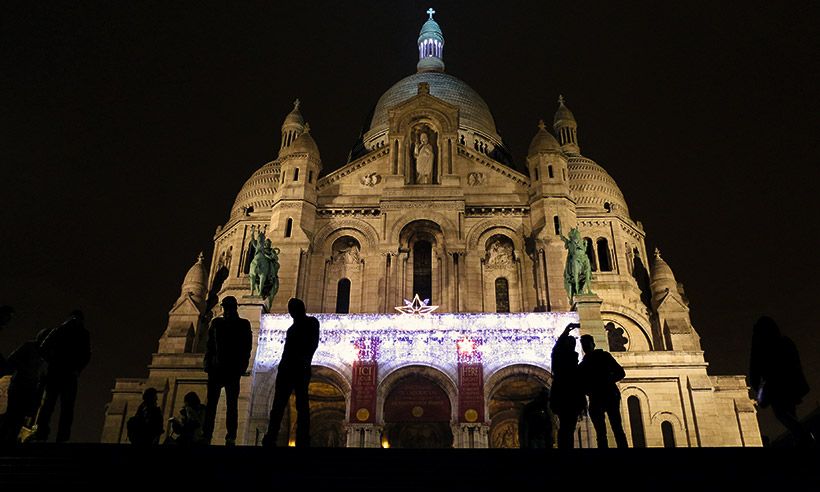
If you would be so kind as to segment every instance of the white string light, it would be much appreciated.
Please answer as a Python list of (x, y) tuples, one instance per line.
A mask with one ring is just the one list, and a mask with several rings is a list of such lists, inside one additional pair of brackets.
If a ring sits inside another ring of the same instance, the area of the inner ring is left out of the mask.
[[(316, 314), (321, 326), (319, 346), (312, 363), (338, 369), (350, 366), (355, 360), (372, 360), (383, 366), (398, 366), (405, 362), (455, 369), (461, 357), (461, 362), (482, 362), (488, 373), (508, 365), (526, 363), (549, 369), (551, 351), (557, 338), (568, 324), (579, 322), (576, 312), (550, 312), (546, 313), (435, 313), (424, 316), (413, 316), (393, 314)], [(293, 323), (289, 315), (266, 314), (262, 316), (254, 372), (268, 371), (276, 366), (281, 357), (286, 331)]]

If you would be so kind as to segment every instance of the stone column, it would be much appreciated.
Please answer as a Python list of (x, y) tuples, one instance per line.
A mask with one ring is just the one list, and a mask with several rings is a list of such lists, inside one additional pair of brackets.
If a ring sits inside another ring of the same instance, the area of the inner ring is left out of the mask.
[(381, 442), (383, 427), (384, 426), (370, 423), (366, 424), (356, 424), (350, 423), (345, 426), (347, 435), (346, 447), (351, 448), (377, 448), (381, 447)]
[(454, 437), (454, 447), (466, 449), (471, 448), (489, 448), (489, 424), (485, 423), (460, 423), (452, 426)]
[(580, 335), (592, 335), (595, 341), (596, 348), (608, 350), (608, 341), (601, 314), (601, 309), (602, 299), (594, 294), (581, 294), (574, 296), (572, 309), (578, 313), (580, 324)]

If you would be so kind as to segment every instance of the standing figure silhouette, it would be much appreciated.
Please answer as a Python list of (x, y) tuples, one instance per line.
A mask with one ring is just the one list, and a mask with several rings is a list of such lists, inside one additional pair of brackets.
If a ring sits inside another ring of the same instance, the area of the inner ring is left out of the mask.
[(306, 315), (306, 308), (304, 302), (297, 298), (291, 298), (288, 303), (288, 310), (293, 319), (293, 324), (288, 330), (281, 360), (278, 367), (273, 401), (268, 429), (262, 441), (263, 446), (274, 447), (286, 406), (287, 406), (291, 393), (295, 392), (297, 414), (296, 447), (310, 447), (310, 413), (308, 397), (308, 388), (311, 376), (311, 362), (319, 342), (319, 323), (317, 319)]
[(598, 448), (608, 448), (608, 443), (605, 420), (605, 413), (611, 425), (618, 448), (627, 448), (628, 444), (622, 423), (620, 409), (621, 395), (616, 383), (625, 377), (625, 371), (609, 352), (595, 348), (594, 338), (589, 334), (581, 336), (581, 344), (585, 355), (579, 366), (580, 377), (584, 391), (589, 397), (589, 414), (596, 432), (596, 439)]
[(796, 414), (796, 407), (810, 390), (803, 372), (797, 348), (792, 340), (780, 334), (779, 328), (773, 319), (762, 315), (754, 325), (753, 330), (749, 377), (752, 390), (760, 407), (765, 408), (771, 405), (776, 418), (793, 434), (799, 446), (807, 446), (814, 443), (814, 437), (800, 422)]

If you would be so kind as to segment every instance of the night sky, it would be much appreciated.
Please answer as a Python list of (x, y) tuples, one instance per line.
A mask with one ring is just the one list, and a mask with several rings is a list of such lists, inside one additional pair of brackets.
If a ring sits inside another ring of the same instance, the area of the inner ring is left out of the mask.
[[(84, 309), (94, 351), (91, 364), (82, 375), (73, 440), (97, 441), (114, 377), (144, 377), (186, 272), (202, 249), (210, 259), (214, 229), (226, 220), (236, 194), (253, 171), (276, 156), (281, 122), (298, 96), (322, 155), (325, 171), (342, 166), (369, 110), (390, 85), (416, 71), (416, 39), (430, 1), (360, 2), (262, 2), (258, 3), (116, 2), (42, 5), (38, 2), (4, 2), (1, 13), (0, 70), (2, 140), (0, 214), (0, 303), (16, 306), (18, 316), (0, 335), (0, 352), (5, 354), (40, 329), (59, 324), (73, 307)], [(820, 114), (817, 25), (820, 20), (817, 2), (434, 2), (444, 35), (446, 71), (470, 84), (489, 103), (500, 134), (520, 164), (540, 117), (550, 122), (560, 93), (578, 120), (581, 152), (601, 164), (621, 186), (633, 218), (644, 223), (649, 251), (658, 245), (690, 298), (692, 320), (701, 337), (711, 374), (746, 374), (752, 322), (767, 312), (798, 345), (812, 391), (798, 411), (804, 415), (820, 401), (820, 348), (817, 197)], [(761, 420), (764, 434), (779, 435), (780, 425), (764, 409)]]

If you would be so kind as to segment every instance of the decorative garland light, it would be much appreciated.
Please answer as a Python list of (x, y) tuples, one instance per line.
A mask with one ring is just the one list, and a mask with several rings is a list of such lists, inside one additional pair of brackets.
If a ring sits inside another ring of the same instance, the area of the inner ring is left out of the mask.
[[(382, 367), (394, 367), (408, 363), (433, 366), (455, 371), (458, 363), (483, 363), (487, 371), (513, 364), (526, 363), (549, 369), (551, 352), (556, 340), (567, 324), (579, 322), (577, 312), (550, 312), (546, 313), (438, 313), (423, 315), (391, 314), (315, 314), (320, 323), (320, 343), (313, 360), (315, 364), (345, 371), (355, 361), (375, 361)], [(290, 315), (266, 314), (262, 316), (254, 368), (254, 373), (272, 370), (280, 360), (287, 329), (293, 324)]]

